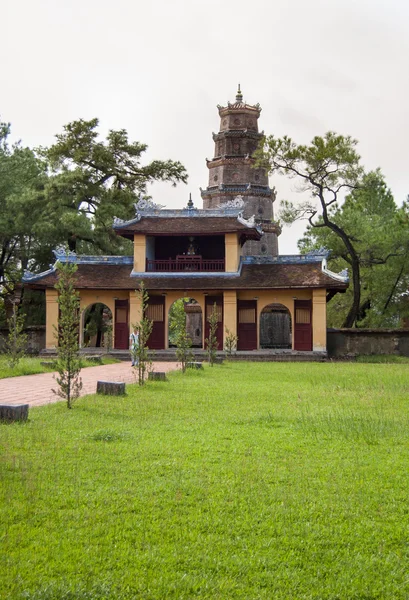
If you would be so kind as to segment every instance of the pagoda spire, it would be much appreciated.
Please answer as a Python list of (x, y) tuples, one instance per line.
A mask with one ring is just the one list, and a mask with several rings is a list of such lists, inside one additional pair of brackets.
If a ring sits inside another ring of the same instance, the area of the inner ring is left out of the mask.
[(240, 88), (240, 82), (238, 85), (238, 88), (236, 96), (236, 102), (242, 103), (243, 101), (243, 95)]

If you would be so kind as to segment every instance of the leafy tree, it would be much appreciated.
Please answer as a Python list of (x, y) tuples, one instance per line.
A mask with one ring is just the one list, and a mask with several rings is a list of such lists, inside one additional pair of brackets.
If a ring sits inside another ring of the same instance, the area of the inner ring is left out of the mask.
[(237, 350), (238, 336), (232, 332), (226, 327), (225, 328), (226, 333), (225, 344), (225, 348), (226, 356), (231, 359), (232, 354)]
[(176, 346), (176, 356), (181, 365), (183, 374), (185, 372), (187, 363), (193, 361), (192, 344), (192, 340), (186, 329), (186, 318), (185, 305), (191, 300), (187, 297), (176, 300), (171, 307), (169, 313), (169, 339), (171, 344)]
[(55, 335), (57, 342), (57, 351), (58, 355), (57, 366), (58, 375), (56, 379), (59, 389), (52, 391), (56, 394), (67, 401), (67, 408), (71, 409), (75, 400), (79, 397), (83, 385), (80, 376), (81, 362), (78, 354), (79, 346), (79, 294), (75, 290), (75, 274), (77, 266), (71, 263), (57, 263), (58, 280), (55, 286), (59, 293), (58, 299), (59, 307), (59, 320), (58, 327), (55, 327)]
[(277, 138), (270, 136), (264, 139), (262, 145), (256, 152), (257, 166), (262, 166), (271, 172), (289, 176), (298, 180), (301, 184), (301, 191), (309, 194), (309, 198), (297, 204), (283, 200), (281, 217), (284, 222), (291, 223), (298, 219), (307, 219), (311, 228), (327, 228), (340, 239), (348, 254), (352, 271), (353, 293), (352, 303), (343, 325), (351, 328), (357, 320), (360, 308), (361, 289), (360, 282), (360, 261), (352, 239), (341, 225), (334, 220), (331, 208), (344, 198), (346, 194), (362, 186), (363, 168), (360, 163), (360, 158), (356, 151), (357, 141), (328, 131), (324, 137), (315, 136), (310, 145), (298, 145), (290, 137)]
[(19, 361), (25, 354), (27, 346), (27, 336), (24, 332), (25, 321), (24, 317), (25, 316), (18, 312), (18, 307), (16, 302), (13, 302), (12, 315), (7, 321), (9, 332), (6, 342), (6, 346), (7, 360), (10, 367), (13, 368), (18, 365)]
[(209, 364), (213, 367), (216, 359), (218, 344), (217, 336), (218, 318), (217, 306), (215, 302), (211, 313), (208, 318), (209, 326), (209, 337), (205, 341), (205, 342)]
[(149, 296), (143, 282), (141, 281), (137, 294), (140, 303), (141, 311), (141, 317), (139, 321), (132, 325), (134, 330), (137, 334), (138, 338), (138, 343), (134, 351), (134, 358), (136, 358), (136, 363), (134, 366), (138, 373), (138, 382), (141, 387), (145, 384), (146, 376), (149, 371), (152, 367), (152, 362), (149, 355), (148, 340), (152, 332), (153, 322), (146, 317), (146, 311), (148, 306)]
[(37, 237), (36, 225), (43, 215), (45, 204), (43, 190), (46, 179), (44, 165), (37, 159), (32, 150), (22, 147), (20, 143), (10, 146), (8, 140), (10, 133), (10, 124), (0, 123), (0, 295), (11, 294), (16, 284), (21, 278), (23, 270), (28, 267), (29, 258), (39, 262), (45, 254)]
[[(397, 326), (404, 306), (402, 302), (402, 293), (408, 288), (409, 258), (409, 233), (405, 207), (397, 209), (391, 192), (387, 187), (382, 173), (378, 170), (364, 175), (361, 186), (350, 193), (341, 207), (335, 205), (331, 210), (331, 219), (348, 234), (353, 243), (360, 265), (360, 277), (361, 299), (355, 323), (361, 326)], [(342, 240), (329, 229), (308, 227), (306, 233), (299, 243), (300, 251), (306, 251), (323, 246), (331, 250), (330, 268), (337, 271), (351, 266), (351, 258)], [(328, 323), (333, 326), (342, 326), (353, 300), (353, 290), (349, 289), (345, 294), (334, 297), (328, 305)]]
[(170, 181), (174, 186), (178, 182), (187, 182), (187, 173), (181, 163), (169, 160), (165, 161), (155, 160), (146, 165), (141, 165), (141, 157), (147, 149), (146, 143), (130, 142), (126, 130), (110, 130), (105, 141), (98, 139), (98, 119), (84, 120), (80, 119), (65, 126), (63, 133), (57, 135), (57, 141), (51, 148), (42, 150), (42, 155), (49, 164), (51, 176), (46, 187), (46, 194), (52, 213), (52, 219), (48, 224), (49, 234), (52, 238), (67, 241), (70, 250), (77, 251), (79, 243), (93, 251), (118, 252), (127, 243), (112, 231), (112, 221), (114, 216), (125, 219), (134, 217), (133, 205), (140, 196), (147, 194), (147, 184), (156, 181)]

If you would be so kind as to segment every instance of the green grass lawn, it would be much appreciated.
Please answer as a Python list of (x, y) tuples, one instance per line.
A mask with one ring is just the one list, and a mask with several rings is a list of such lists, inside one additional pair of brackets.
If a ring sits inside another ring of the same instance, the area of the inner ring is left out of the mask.
[(404, 364), (231, 363), (199, 371), (171, 374), (168, 382), (149, 382), (145, 388), (129, 387), (127, 398), (87, 396), (79, 400), (69, 412), (63, 402), (31, 410), (27, 424), (0, 425), (1, 539), (0, 598), (16, 600), (232, 599), (279, 599), (384, 600), (409, 598), (409, 458), (409, 366)]
[[(56, 360), (54, 359), (48, 359), (37, 357), (23, 357), (13, 369), (8, 364), (6, 355), (0, 355), (0, 379), (25, 375), (28, 375), (56, 371), (54, 366), (49, 367), (41, 365), (41, 362)], [(117, 359), (107, 356), (102, 356), (102, 364), (111, 364), (119, 361)], [(97, 366), (99, 363), (85, 359), (82, 359), (82, 367)]]

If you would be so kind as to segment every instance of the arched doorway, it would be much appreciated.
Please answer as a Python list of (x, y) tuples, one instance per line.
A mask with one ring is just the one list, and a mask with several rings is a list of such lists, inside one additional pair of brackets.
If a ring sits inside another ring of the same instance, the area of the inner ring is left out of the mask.
[(264, 307), (260, 315), (260, 349), (292, 349), (292, 329), (291, 316), (288, 308), (281, 304), (274, 303)]
[(112, 313), (109, 307), (102, 303), (94, 303), (86, 308), (83, 312), (82, 319), (82, 347), (93, 348), (103, 348), (108, 349), (112, 348), (112, 326), (113, 322)]
[(184, 297), (175, 301), (169, 308), (168, 331), (168, 347), (173, 348), (177, 346), (177, 337), (179, 332), (184, 328), (192, 340), (192, 348), (202, 348), (203, 344), (203, 339), (202, 310), (200, 304), (194, 298)]

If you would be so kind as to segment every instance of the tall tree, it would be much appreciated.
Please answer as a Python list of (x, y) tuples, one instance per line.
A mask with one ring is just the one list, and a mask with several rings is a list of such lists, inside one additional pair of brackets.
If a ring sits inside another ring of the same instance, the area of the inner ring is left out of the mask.
[(147, 195), (147, 185), (155, 181), (167, 181), (174, 185), (188, 180), (186, 170), (180, 162), (155, 160), (145, 165), (141, 164), (142, 155), (147, 149), (146, 143), (130, 142), (126, 130), (110, 130), (105, 140), (100, 140), (98, 132), (98, 119), (84, 120), (80, 119), (65, 126), (63, 133), (57, 135), (57, 142), (49, 148), (43, 150), (42, 155), (48, 162), (51, 174), (46, 190), (50, 208), (49, 234), (56, 238), (65, 239), (70, 249), (76, 252), (79, 242), (90, 245), (97, 251), (112, 252), (118, 250), (118, 245), (125, 243), (112, 232), (112, 221), (114, 216), (125, 219), (134, 217), (133, 205), (141, 195)]
[(44, 209), (44, 196), (42, 191), (46, 180), (44, 166), (36, 157), (32, 150), (24, 147), (19, 143), (10, 146), (8, 140), (10, 133), (10, 124), (0, 123), (0, 296), (11, 292), (27, 266), (30, 258), (37, 254), (41, 256), (41, 250), (36, 236), (35, 229), (36, 224), (42, 216)]
[(363, 168), (360, 163), (360, 158), (356, 150), (357, 141), (328, 131), (324, 137), (315, 136), (309, 145), (298, 145), (290, 137), (276, 138), (272, 136), (266, 137), (256, 153), (257, 166), (262, 166), (271, 172), (295, 178), (301, 183), (301, 190), (310, 197), (298, 204), (283, 200), (281, 216), (284, 222), (291, 223), (298, 219), (307, 219), (311, 228), (328, 228), (343, 244), (350, 259), (353, 287), (353, 301), (344, 323), (344, 327), (352, 327), (356, 321), (360, 307), (361, 288), (360, 283), (360, 262), (353, 241), (343, 227), (334, 220), (331, 208), (344, 198), (346, 194), (362, 185)]
[[(346, 198), (342, 206), (333, 206), (331, 216), (332, 220), (345, 230), (353, 242), (360, 264), (361, 300), (356, 322), (361, 326), (397, 326), (403, 313), (402, 293), (408, 288), (409, 264), (409, 229), (407, 225), (407, 207), (398, 208), (381, 172), (378, 170), (364, 175), (361, 187), (352, 191)], [(331, 250), (330, 267), (336, 270), (351, 266), (350, 256), (340, 238), (327, 228), (314, 228), (309, 226), (299, 245), (301, 252), (324, 246)], [(328, 306), (329, 325), (341, 326), (351, 306), (353, 295), (352, 290), (348, 290), (345, 295), (335, 297)]]

